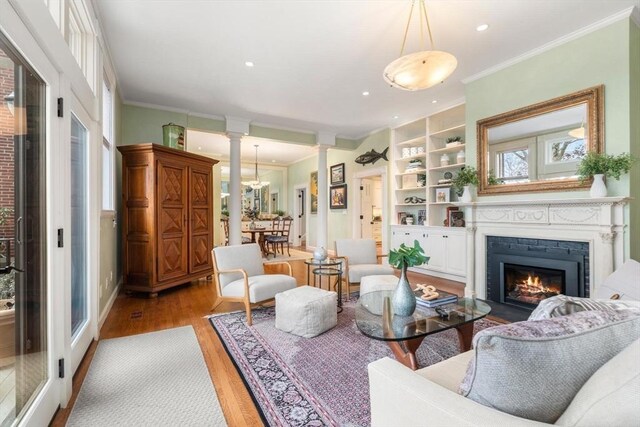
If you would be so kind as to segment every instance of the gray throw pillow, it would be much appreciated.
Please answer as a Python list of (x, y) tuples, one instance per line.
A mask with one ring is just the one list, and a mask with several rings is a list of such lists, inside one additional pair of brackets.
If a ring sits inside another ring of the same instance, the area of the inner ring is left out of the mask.
[(640, 315), (640, 301), (623, 300), (597, 299), (573, 297), (562, 295), (559, 295), (542, 300), (527, 320), (540, 320), (567, 315), (583, 311), (591, 310), (614, 311), (621, 311), (630, 310)]
[(459, 388), (461, 394), (483, 405), (523, 418), (552, 424), (559, 418), (583, 385), (596, 370), (636, 339), (640, 338), (640, 317), (629, 311), (584, 311), (575, 314), (545, 320), (519, 322), (486, 329), (478, 333), (474, 338), (475, 355), (469, 365), (466, 376)]

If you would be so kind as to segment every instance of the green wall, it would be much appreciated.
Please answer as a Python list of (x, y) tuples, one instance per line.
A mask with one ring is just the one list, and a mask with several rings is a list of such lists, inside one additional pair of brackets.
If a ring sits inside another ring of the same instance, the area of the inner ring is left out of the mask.
[[(371, 149), (381, 152), (390, 145), (390, 129), (386, 129), (374, 133), (358, 141), (357, 149), (348, 151), (339, 149), (329, 149), (327, 156), (328, 167), (340, 163), (345, 163), (345, 182), (347, 186), (347, 209), (341, 210), (329, 210), (328, 219), (328, 249), (334, 249), (336, 239), (343, 238), (350, 238), (352, 234), (353, 215), (355, 215), (353, 209), (355, 197), (360, 197), (357, 189), (353, 188), (352, 182), (354, 173), (369, 169), (383, 166), (387, 168), (387, 176), (389, 176), (389, 162), (380, 159), (373, 165), (363, 166), (355, 163), (355, 159), (360, 155)], [(316, 171), (318, 159), (316, 155), (289, 166), (288, 171), (288, 194), (289, 206), (293, 207), (294, 189), (297, 185), (309, 184), (311, 172)], [(313, 214), (309, 216), (309, 224), (307, 236), (307, 245), (315, 246), (317, 238), (317, 215)], [(388, 230), (388, 217), (383, 225), (383, 230)]]
[[(477, 158), (476, 122), (481, 119), (597, 85), (605, 84), (605, 149), (607, 153), (616, 154), (637, 150), (637, 142), (632, 146), (631, 134), (630, 57), (638, 56), (637, 41), (635, 51), (631, 56), (630, 32), (631, 22), (628, 18), (561, 45), (528, 59), (467, 84), (465, 88), (466, 100), (466, 163), (475, 166)], [(589, 197), (588, 191), (580, 191), (547, 193), (528, 193), (500, 196), (484, 196), (481, 200), (491, 200), (507, 198), (518, 199), (570, 198)], [(632, 193), (630, 179), (638, 176), (638, 164), (633, 174), (625, 176), (619, 181), (611, 180), (607, 182), (610, 196), (628, 196)], [(627, 234), (625, 241), (625, 258), (629, 257), (630, 240), (640, 240), (640, 227), (634, 226), (631, 237)], [(631, 211), (637, 223), (637, 205), (640, 201), (636, 199), (625, 211), (627, 224)], [(637, 243), (634, 243), (634, 258), (639, 258)], [(639, 118), (636, 111), (635, 122)]]
[[(640, 28), (633, 23), (633, 21), (629, 21), (630, 31), (630, 44), (629, 48), (630, 56), (629, 66), (630, 82), (630, 104), (631, 142), (630, 146), (631, 152), (635, 157), (640, 159)], [(640, 168), (637, 164), (632, 170), (629, 177), (631, 190), (630, 195), (635, 199), (630, 206), (630, 223), (631, 233), (630, 252), (631, 258), (640, 261)]]
[[(115, 213), (112, 215), (102, 215), (100, 219), (100, 281), (99, 286), (103, 290), (99, 300), (99, 312), (101, 315), (105, 308), (109, 299), (117, 287), (122, 278), (122, 263), (120, 247), (120, 228), (112, 226)], [(114, 108), (115, 142), (117, 146), (122, 139), (122, 134), (123, 124), (122, 119), (123, 105), (119, 95), (116, 91), (114, 98)], [(120, 178), (119, 167), (116, 170), (116, 189), (115, 193), (116, 211), (119, 212), (119, 207), (121, 203), (120, 196)], [(120, 155), (116, 151), (116, 163), (119, 163)], [(106, 289), (103, 285), (107, 283)], [(118, 219), (117, 224), (121, 223)]]

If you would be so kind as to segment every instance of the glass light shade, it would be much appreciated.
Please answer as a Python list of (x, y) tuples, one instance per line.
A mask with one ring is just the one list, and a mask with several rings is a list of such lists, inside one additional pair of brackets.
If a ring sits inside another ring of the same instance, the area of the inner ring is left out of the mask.
[(405, 90), (414, 91), (426, 89), (444, 81), (449, 76), (453, 73), (457, 66), (457, 60), (452, 54), (442, 51), (422, 51), (402, 56), (390, 63), (385, 69), (383, 75), (386, 82), (395, 87)]
[(577, 128), (572, 130), (568, 132), (569, 136), (570, 136), (577, 139), (584, 139), (585, 137), (585, 130), (584, 126), (579, 127), (581, 128)]

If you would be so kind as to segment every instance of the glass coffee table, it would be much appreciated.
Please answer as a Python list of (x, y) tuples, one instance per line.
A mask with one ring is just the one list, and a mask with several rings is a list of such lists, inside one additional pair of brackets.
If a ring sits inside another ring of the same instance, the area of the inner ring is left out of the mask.
[(397, 360), (414, 370), (418, 369), (416, 351), (426, 336), (454, 328), (458, 333), (460, 352), (470, 350), (473, 334), (473, 325), (475, 321), (488, 315), (491, 310), (488, 304), (476, 299), (466, 298), (459, 298), (457, 302), (442, 306), (448, 313), (448, 318), (443, 318), (433, 309), (417, 306), (413, 316), (402, 316), (394, 315), (391, 301), (393, 296), (393, 291), (376, 291), (361, 296), (357, 303), (355, 317), (357, 327), (366, 337), (387, 342)]

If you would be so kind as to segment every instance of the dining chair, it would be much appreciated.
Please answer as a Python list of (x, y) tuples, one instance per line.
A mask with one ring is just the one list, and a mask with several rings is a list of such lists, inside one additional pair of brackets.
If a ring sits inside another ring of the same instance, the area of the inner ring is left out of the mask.
[[(229, 223), (228, 218), (224, 218), (220, 220), (223, 224), (225, 239), (225, 246), (229, 246)], [(251, 243), (251, 239), (250, 238), (246, 236), (242, 236), (242, 244), (246, 244)]]
[(287, 253), (290, 257), (290, 245), (289, 238), (292, 221), (292, 218), (285, 218), (278, 220), (274, 220), (274, 224), (273, 228), (278, 231), (271, 235), (265, 237), (267, 244), (273, 247), (274, 258), (276, 255), (277, 247), (280, 246), (280, 251), (284, 256), (284, 244), (288, 245), (287, 246)]
[[(217, 247), (212, 250), (212, 255), (214, 271), (214, 277), (218, 294), (218, 299), (212, 308), (212, 311), (224, 301), (244, 303), (246, 313), (247, 323), (250, 327), (252, 323), (251, 308), (259, 304), (273, 301), (276, 294), (297, 287), (296, 279), (292, 275), (292, 269), (290, 263), (283, 261), (263, 263), (261, 248), (257, 243), (252, 244), (223, 246)], [(276, 265), (278, 264), (287, 265), (289, 274), (265, 274), (264, 265)]]
[(379, 259), (388, 255), (377, 255), (376, 242), (374, 239), (337, 239), (335, 242), (335, 248), (336, 258), (340, 258), (344, 259), (343, 277), (345, 278), (347, 286), (347, 292), (350, 296), (350, 285), (360, 283), (362, 277), (374, 275), (394, 275), (394, 270), (391, 266), (378, 263)]

